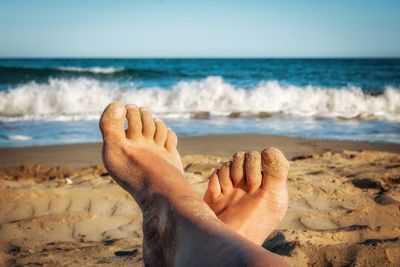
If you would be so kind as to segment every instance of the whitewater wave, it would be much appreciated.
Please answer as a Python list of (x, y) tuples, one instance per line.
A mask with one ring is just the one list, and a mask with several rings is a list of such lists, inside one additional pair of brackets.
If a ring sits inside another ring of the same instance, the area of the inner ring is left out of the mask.
[(6, 137), (8, 138), (7, 139), (11, 141), (27, 141), (32, 139), (32, 137), (31, 136), (21, 135), (10, 135)]
[(89, 67), (83, 68), (85, 67), (78, 67), (66, 66), (64, 67), (57, 67), (56, 69), (64, 71), (77, 72), (89, 73), (102, 74), (110, 74), (118, 72), (121, 72), (125, 70), (124, 68), (110, 67)]
[(161, 117), (189, 117), (194, 113), (206, 113), (212, 116), (259, 116), (259, 114), (284, 114), (296, 116), (331, 118), (364, 119), (370, 119), (400, 121), (400, 88), (387, 87), (381, 95), (373, 95), (365, 94), (359, 87), (327, 88), (311, 86), (302, 87), (291, 85), (284, 85), (274, 81), (263, 82), (250, 89), (238, 88), (226, 82), (220, 77), (212, 76), (198, 81), (182, 81), (167, 89), (158, 87), (137, 88), (133, 87), (122, 87), (117, 83), (108, 83), (88, 78), (66, 79), (51, 79), (46, 83), (42, 84), (31, 82), (0, 93), (0, 120), (4, 121), (17, 120), (86, 120), (97, 119), (104, 107), (112, 101), (119, 101), (146, 106)]
[(144, 68), (109, 67), (101, 67), (97, 66), (89, 67), (61, 66), (50, 67), (50, 66), (41, 68), (37, 67), (18, 67), (0, 66), (0, 79), (2, 83), (15, 84), (19, 84), (23, 81), (27, 82), (33, 80), (41, 83), (49, 81), (49, 77), (55, 79), (62, 79), (85, 78), (94, 79), (94, 77), (103, 79), (120, 78), (128, 80), (135, 79), (146, 79), (148, 78), (153, 79), (157, 78), (158, 79), (166, 77), (175, 76), (185, 78), (191, 77), (192, 76), (178, 71), (162, 70), (156, 70)]

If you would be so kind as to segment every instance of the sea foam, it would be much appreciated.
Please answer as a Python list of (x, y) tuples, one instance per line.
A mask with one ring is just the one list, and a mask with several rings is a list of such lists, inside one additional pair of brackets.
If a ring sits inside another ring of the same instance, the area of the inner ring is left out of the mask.
[(13, 141), (27, 141), (32, 139), (32, 137), (24, 135), (11, 135), (7, 136), (7, 139)]
[(57, 68), (58, 70), (74, 72), (86, 72), (98, 74), (110, 74), (118, 72), (124, 71), (124, 68), (110, 67), (85, 67), (87, 68), (79, 67), (66, 66), (64, 67), (59, 67)]
[(49, 79), (47, 83), (40, 83), (31, 82), (0, 92), (0, 120), (4, 121), (17, 120), (84, 120), (97, 119), (104, 107), (112, 101), (120, 101), (149, 107), (152, 111), (161, 116), (172, 117), (185, 117), (194, 112), (207, 112), (214, 116), (228, 116), (234, 112), (251, 116), (256, 116), (261, 113), (273, 114), (277, 113), (298, 116), (330, 118), (363, 119), (370, 119), (400, 121), (400, 88), (386, 87), (381, 95), (371, 95), (364, 93), (359, 87), (328, 88), (312, 86), (301, 87), (293, 85), (285, 85), (275, 81), (262, 82), (250, 89), (238, 88), (224, 81), (221, 77), (211, 76), (202, 80), (192, 81), (181, 81), (170, 88), (150, 87), (140, 88), (133, 85), (126, 87), (114, 82), (103, 82), (93, 79), (86, 78), (68, 79)]

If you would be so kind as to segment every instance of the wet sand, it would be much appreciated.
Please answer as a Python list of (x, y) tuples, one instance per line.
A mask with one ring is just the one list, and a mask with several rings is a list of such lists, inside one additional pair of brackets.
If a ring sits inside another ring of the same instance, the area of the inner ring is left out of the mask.
[[(346, 265), (367, 266), (400, 266), (400, 168), (400, 146), (392, 144), (378, 144), (359, 142), (326, 141), (259, 135), (232, 135), (182, 138), (179, 147), (182, 152), (186, 176), (200, 194), (204, 193), (208, 175), (234, 152), (241, 150), (260, 150), (270, 145), (282, 149), (291, 161), (288, 183), (290, 198), (289, 210), (283, 221), (263, 245), (267, 248), (280, 254), (296, 266), (342, 266)], [(97, 264), (108, 266), (142, 266), (141, 237), (141, 213), (129, 195), (115, 184), (101, 164), (100, 144), (74, 145), (0, 149), (0, 263), (12, 266), (31, 264), (54, 266), (91, 266)]]
[[(400, 153), (400, 144), (390, 144), (350, 141), (323, 140), (299, 138), (270, 135), (246, 134), (236, 134), (234, 135), (216, 135), (193, 137), (179, 137), (179, 141), (178, 148), (182, 156), (196, 154), (223, 156), (229, 156), (238, 151), (259, 150), (269, 146), (273, 146), (278, 148), (283, 151), (288, 159), (316, 153), (320, 154), (328, 151), (337, 152), (344, 150), (353, 150), (357, 151), (361, 150), (382, 151)], [(23, 164), (44, 164), (48, 166), (58, 166), (81, 167), (102, 164), (101, 155), (101, 143), (90, 143), (88, 144), (82, 144), (60, 145), (32, 147), (10, 148), (0, 148), (0, 167), (9, 166), (17, 166)]]

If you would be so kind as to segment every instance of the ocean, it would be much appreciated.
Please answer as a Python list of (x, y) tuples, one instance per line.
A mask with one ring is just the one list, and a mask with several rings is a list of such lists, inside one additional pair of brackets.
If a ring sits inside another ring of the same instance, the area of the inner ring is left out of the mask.
[(98, 124), (99, 116), (107, 104), (113, 101), (120, 101), (147, 107), (163, 120), (181, 136), (217, 134), (248, 133), (270, 134), (311, 138), (400, 143), (400, 59), (0, 59), (0, 147), (96, 142), (101, 140)]

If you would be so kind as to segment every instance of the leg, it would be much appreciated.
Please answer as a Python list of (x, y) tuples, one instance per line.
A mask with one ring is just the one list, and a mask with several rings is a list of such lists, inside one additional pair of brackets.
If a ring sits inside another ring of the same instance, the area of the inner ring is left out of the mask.
[(227, 162), (210, 176), (208, 188), (204, 197), (205, 201), (217, 215), (220, 220), (227, 224), (230, 228), (244, 237), (260, 245), (264, 242), (267, 237), (275, 228), (281, 220), (286, 212), (288, 204), (288, 195), (286, 185), (289, 164), (281, 152), (274, 148), (269, 148), (264, 150), (261, 154), (255, 151), (246, 153), (242, 152), (237, 153), (231, 161)]
[[(280, 257), (261, 248), (235, 233), (223, 224), (212, 211), (198, 196), (184, 177), (179, 156), (176, 149), (176, 135), (159, 120), (154, 121), (151, 114), (147, 110), (131, 105), (125, 107), (120, 103), (114, 103), (107, 107), (101, 118), (100, 123), (104, 141), (103, 152), (103, 161), (111, 176), (130, 193), (138, 203), (143, 212), (143, 222), (144, 242), (143, 247), (145, 264), (153, 266), (169, 266), (173, 265), (186, 266), (226, 266), (258, 265), (262, 266), (273, 265), (287, 265)], [(124, 132), (124, 123), (126, 117), (128, 121), (128, 129)]]

